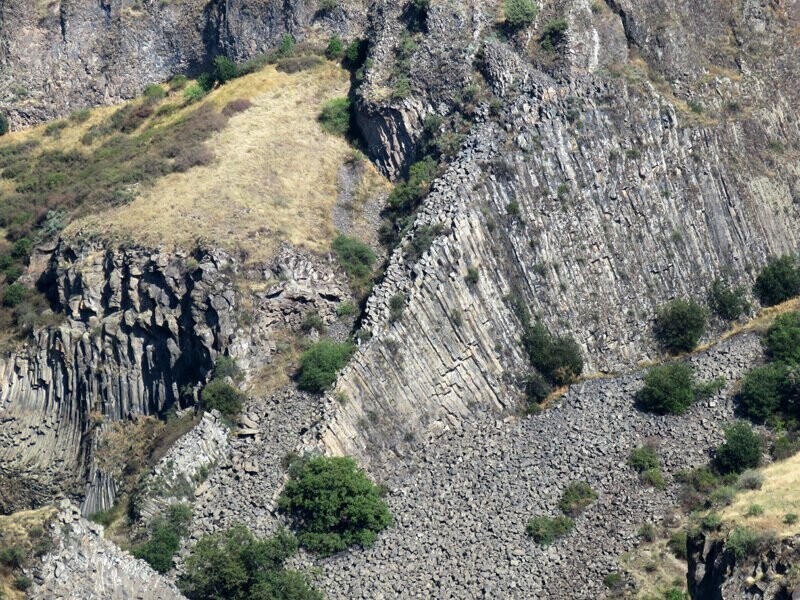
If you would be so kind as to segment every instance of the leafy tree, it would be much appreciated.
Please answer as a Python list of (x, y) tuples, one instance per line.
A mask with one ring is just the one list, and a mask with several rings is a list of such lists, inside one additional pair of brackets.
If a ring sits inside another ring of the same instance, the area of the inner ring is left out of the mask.
[(532, 365), (551, 383), (557, 385), (563, 385), (571, 382), (579, 376), (583, 369), (583, 361), (578, 344), (572, 337), (553, 337), (540, 321), (530, 325), (526, 326), (522, 341)]
[(9, 121), (7, 117), (4, 113), (0, 112), (0, 137), (8, 133), (10, 126)]
[(325, 53), (326, 57), (331, 60), (339, 60), (343, 58), (345, 51), (345, 47), (342, 39), (338, 36), (333, 36), (330, 40), (326, 48)]
[(306, 351), (301, 357), (298, 384), (300, 389), (315, 393), (321, 393), (328, 389), (335, 381), (338, 371), (344, 367), (353, 352), (353, 344), (345, 343), (339, 343), (328, 340), (320, 340)]
[(532, 0), (505, 0), (504, 5), (504, 11), (505, 21), (508, 26), (513, 29), (519, 29), (527, 27), (533, 23), (539, 11), (538, 5)]
[(796, 256), (785, 255), (771, 258), (757, 277), (754, 287), (754, 292), (763, 306), (773, 306), (800, 294), (800, 261)]
[(695, 400), (695, 389), (694, 374), (692, 368), (680, 362), (653, 367), (644, 378), (644, 386), (638, 395), (638, 402), (643, 409), (658, 414), (683, 414)]
[(180, 540), (188, 534), (187, 526), (191, 518), (191, 510), (189, 506), (181, 504), (169, 506), (166, 517), (158, 518), (151, 524), (149, 539), (133, 548), (133, 555), (149, 563), (152, 568), (161, 573), (165, 573), (171, 569), (173, 558), (180, 548)]
[(241, 393), (235, 388), (222, 379), (214, 379), (206, 385), (201, 394), (202, 405), (207, 410), (211, 410), (216, 409), (222, 414), (229, 418), (235, 417), (242, 409), (243, 398)]
[(725, 428), (725, 442), (719, 446), (716, 451), (715, 463), (719, 471), (724, 474), (731, 473), (740, 473), (746, 470), (758, 467), (761, 461), (762, 443), (760, 438), (746, 422), (738, 422)]
[(670, 352), (688, 352), (694, 349), (705, 331), (707, 318), (705, 309), (693, 301), (688, 301), (677, 298), (660, 309), (655, 322), (655, 333), (656, 337), (664, 349)]
[(21, 305), (28, 297), (28, 291), (26, 287), (19, 283), (15, 283), (8, 286), (3, 295), (3, 305), (7, 307), (14, 308)]
[(224, 532), (202, 537), (193, 548), (186, 562), (185, 574), (178, 580), (181, 591), (191, 600), (322, 600), (322, 595), (311, 587), (302, 573), (284, 570), (284, 562), (296, 552), (298, 547), (296, 537), (285, 531), (280, 531), (270, 538), (261, 540), (254, 537), (244, 525), (238, 524)]
[(769, 354), (774, 360), (781, 361), (788, 363), (796, 363), (800, 362), (800, 312), (792, 312), (778, 316), (773, 324), (767, 332), (765, 339), (766, 344)]
[(553, 517), (541, 516), (530, 518), (526, 526), (526, 533), (534, 539), (534, 541), (542, 545), (549, 545), (558, 538), (570, 532), (574, 528), (574, 523), (571, 518), (564, 516)]
[(746, 416), (756, 422), (763, 423), (780, 409), (783, 397), (782, 389), (787, 376), (787, 370), (785, 366), (780, 364), (768, 364), (753, 369), (747, 373), (742, 383), (741, 389), (738, 397), (743, 411)]
[(315, 457), (296, 461), (290, 468), (290, 477), (278, 502), (279, 508), (291, 517), (298, 531), (298, 539), (301, 545), (310, 550), (325, 555), (330, 555), (356, 544), (366, 547), (372, 546), (379, 532), (392, 525), (392, 518), (378, 488), (356, 464), (352, 458), (340, 457)]
[(717, 278), (712, 284), (708, 293), (708, 304), (714, 314), (724, 321), (734, 321), (749, 310), (750, 306), (744, 296), (745, 292), (744, 288), (739, 287), (732, 289), (724, 283), (721, 279)]

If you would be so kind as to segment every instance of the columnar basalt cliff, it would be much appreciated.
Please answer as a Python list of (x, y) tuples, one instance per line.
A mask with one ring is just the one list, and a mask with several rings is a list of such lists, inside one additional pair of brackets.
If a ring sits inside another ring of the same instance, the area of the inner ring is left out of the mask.
[[(649, 327), (657, 307), (675, 296), (703, 300), (710, 282), (721, 276), (734, 285), (749, 285), (768, 256), (796, 252), (800, 244), (799, 174), (793, 159), (800, 135), (793, 107), (796, 90), (775, 86), (774, 78), (791, 73), (792, 66), (761, 53), (764, 68), (716, 78), (717, 84), (744, 104), (732, 116), (710, 95), (707, 115), (691, 109), (668, 89), (629, 76), (586, 73), (593, 51), (584, 40), (629, 35), (622, 26), (597, 29), (574, 16), (570, 37), (572, 75), (554, 77), (524, 66), (509, 47), (491, 41), (485, 48), (486, 75), (497, 93), (516, 88), (500, 118), (479, 123), (446, 174), (436, 181), (413, 229), (392, 257), (384, 280), (371, 296), (364, 324), (374, 335), (341, 378), (337, 390), (353, 400), (332, 419), (322, 438), (333, 452), (357, 453), (367, 460), (392, 458), (416, 435), (429, 440), (446, 426), (457, 426), (475, 402), (504, 411), (514, 405), (515, 387), (507, 385), (526, 368), (519, 351), (520, 325), (503, 297), (517, 297), (554, 332), (574, 334), (584, 349), (589, 371), (615, 371), (658, 356)], [(413, 263), (405, 249), (414, 236), (433, 227), (442, 232), (422, 259)], [(400, 293), (408, 302), (400, 320), (390, 319), (389, 300)], [(465, 281), (470, 266), (479, 270), (477, 285)], [(784, 39), (781, 29), (773, 40), (778, 46)]]
[(365, 11), (360, 1), (346, 1), (332, 11), (318, 11), (315, 3), (296, 0), (277, 2), (270, 0), (214, 0), (138, 1), (59, 0), (55, 2), (30, 2), (26, 0), (2, 0), (0, 8), (0, 108), (9, 110), (12, 126), (19, 127), (66, 115), (75, 110), (89, 106), (118, 102), (138, 95), (147, 84), (163, 82), (180, 73), (195, 73), (209, 67), (215, 55), (222, 54), (240, 62), (276, 48), (285, 34), (300, 39), (321, 34), (355, 35), (363, 28)]
[(800, 539), (796, 536), (783, 539), (762, 541), (750, 555), (737, 557), (733, 550), (727, 548), (724, 536), (700, 533), (688, 540), (689, 559), (688, 582), (692, 598), (707, 600), (735, 600), (744, 599), (775, 600), (800, 598), (800, 583), (797, 579), (797, 566), (800, 559)]
[(234, 314), (235, 296), (221, 271), (231, 264), (223, 253), (206, 254), (198, 260), (182, 254), (168, 255), (138, 250), (114, 250), (91, 244), (76, 247), (62, 242), (54, 250), (42, 279), (53, 289), (55, 304), (66, 320), (59, 326), (42, 329), (24, 351), (0, 360), (3, 444), (0, 454), (4, 465), (18, 469), (22, 477), (58, 481), (73, 492), (88, 478), (84, 510), (87, 514), (110, 506), (114, 498), (114, 484), (92, 465), (93, 443), (102, 422), (112, 422), (134, 415), (156, 415), (183, 400), (193, 402), (192, 389), (204, 380), (218, 353), (226, 347), (235, 328)]

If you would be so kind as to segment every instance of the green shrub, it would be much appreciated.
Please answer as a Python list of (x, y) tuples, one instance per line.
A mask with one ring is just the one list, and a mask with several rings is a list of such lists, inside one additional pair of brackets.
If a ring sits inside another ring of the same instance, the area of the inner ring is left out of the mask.
[(396, 185), (390, 194), (388, 200), (388, 206), (384, 213), (384, 222), (381, 228), (381, 239), (384, 244), (391, 247), (397, 244), (402, 237), (412, 226), (414, 213), (429, 190), (430, 186), (438, 171), (439, 165), (431, 155), (426, 157), (410, 166), (407, 182)]
[(545, 51), (552, 52), (564, 44), (566, 40), (566, 32), (568, 28), (568, 24), (565, 18), (559, 17), (548, 22), (545, 26), (539, 39), (540, 45)]
[(339, 343), (328, 340), (321, 340), (312, 346), (301, 356), (298, 383), (300, 389), (314, 393), (321, 393), (328, 389), (335, 381), (338, 373), (346, 364), (353, 352), (353, 344), (345, 343)]
[(539, 516), (530, 519), (526, 526), (526, 533), (537, 543), (543, 545), (549, 545), (557, 539), (569, 533), (574, 528), (574, 523), (571, 518), (564, 516), (551, 517), (543, 516)]
[(576, 517), (595, 501), (598, 497), (595, 491), (585, 482), (577, 481), (571, 483), (566, 487), (558, 504), (559, 509), (567, 515), (572, 517)]
[(758, 467), (761, 461), (762, 443), (760, 438), (747, 423), (738, 422), (725, 428), (725, 442), (719, 446), (716, 451), (715, 464), (721, 473), (740, 473), (746, 470)]
[(7, 287), (3, 295), (3, 305), (10, 308), (14, 308), (23, 304), (28, 298), (28, 291), (26, 287), (18, 283), (14, 283)]
[(763, 474), (756, 470), (748, 469), (740, 474), (737, 481), (737, 488), (744, 490), (756, 490), (761, 489), (764, 479)]
[(657, 532), (655, 526), (651, 523), (648, 522), (641, 525), (636, 534), (643, 540), (647, 542), (654, 542), (657, 538)]
[(743, 314), (749, 311), (750, 307), (745, 297), (745, 292), (744, 288), (739, 287), (732, 289), (724, 283), (721, 279), (717, 278), (712, 284), (708, 293), (708, 303), (711, 311), (721, 319), (725, 321), (735, 321)]
[(322, 319), (318, 313), (314, 312), (306, 315), (305, 319), (301, 325), (301, 329), (305, 332), (310, 333), (313, 329), (319, 333), (325, 333), (326, 328)]
[(173, 77), (169, 82), (169, 86), (171, 90), (178, 90), (183, 89), (186, 85), (189, 79), (184, 75), (180, 74)]
[(657, 489), (666, 489), (666, 481), (663, 474), (659, 468), (651, 468), (641, 472), (641, 478), (642, 482)]
[(0, 112), (0, 136), (6, 135), (9, 131), (10, 125), (9, 121), (7, 117), (4, 113)]
[(518, 29), (527, 27), (533, 23), (539, 11), (538, 5), (532, 0), (504, 0), (504, 11), (505, 21), (508, 26), (513, 29)]
[(695, 399), (695, 389), (694, 374), (691, 367), (681, 362), (677, 362), (665, 365), (653, 367), (644, 378), (644, 386), (639, 392), (637, 397), (640, 407), (647, 411), (662, 415), (669, 414), (684, 414)]
[(800, 294), (800, 262), (796, 256), (783, 255), (785, 256), (771, 258), (759, 274), (754, 285), (754, 293), (763, 306), (773, 306)]
[(686, 560), (688, 556), (687, 539), (686, 531), (680, 530), (681, 531), (674, 532), (667, 543), (667, 546), (676, 558), (682, 560)]
[(777, 412), (781, 406), (783, 396), (782, 391), (787, 374), (785, 366), (778, 364), (768, 364), (750, 370), (744, 377), (738, 397), (740, 405), (745, 415), (752, 420), (759, 423), (763, 423)]
[(25, 575), (17, 575), (14, 580), (14, 587), (18, 590), (23, 592), (28, 590), (33, 584), (33, 580)]
[(617, 572), (611, 572), (606, 575), (603, 580), (604, 585), (608, 588), (612, 590), (616, 590), (620, 588), (623, 582), (623, 579), (621, 574)]
[(765, 341), (769, 354), (774, 360), (781, 361), (791, 364), (800, 363), (800, 312), (791, 312), (777, 316), (772, 326), (769, 328), (765, 337)]
[(241, 381), (244, 375), (234, 359), (230, 356), (220, 355), (216, 360), (212, 374), (212, 379), (224, 379), (229, 377), (235, 382)]
[(722, 519), (719, 513), (714, 512), (710, 512), (706, 515), (705, 515), (701, 521), (701, 526), (704, 530), (709, 531), (715, 531), (719, 529), (722, 525)]
[(278, 57), (286, 57), (290, 55), (294, 52), (296, 42), (294, 38), (291, 34), (285, 34), (282, 38), (279, 46), (277, 52)]
[(538, 373), (532, 373), (525, 379), (525, 391), (528, 407), (530, 409), (536, 409), (549, 395), (552, 391), (550, 384), (545, 380), (543, 376)]
[(658, 311), (654, 329), (656, 337), (664, 349), (670, 352), (688, 352), (694, 349), (705, 331), (707, 318), (705, 309), (695, 302), (678, 299), (669, 303)]
[(144, 98), (155, 99), (162, 99), (166, 96), (166, 92), (162, 86), (157, 84), (149, 84), (144, 88), (143, 92)]
[(73, 122), (78, 124), (86, 122), (91, 116), (91, 110), (87, 108), (73, 111), (69, 116), (69, 120)]
[(741, 560), (745, 558), (755, 551), (758, 541), (757, 535), (750, 529), (743, 527), (736, 527), (729, 535), (725, 544), (725, 548), (734, 554), (737, 560)]
[(278, 501), (279, 509), (291, 518), (298, 532), (298, 539), (301, 545), (311, 551), (324, 555), (330, 555), (357, 544), (363, 547), (371, 546), (379, 533), (392, 524), (392, 518), (377, 486), (369, 480), (364, 471), (359, 469), (353, 459), (344, 457), (315, 457), (296, 461), (290, 468), (290, 477)]
[(522, 341), (530, 362), (548, 381), (556, 385), (562, 385), (573, 382), (583, 371), (583, 361), (578, 344), (573, 338), (552, 336), (542, 323), (537, 322), (531, 325), (527, 325), (523, 334)]
[(746, 517), (755, 517), (763, 515), (764, 511), (764, 506), (756, 504), (751, 504), (748, 508), (745, 514)]
[(797, 523), (799, 519), (798, 515), (795, 513), (788, 513), (784, 516), (783, 520), (783, 524), (791, 525)]
[(224, 56), (220, 55), (215, 57), (213, 63), (214, 67), (213, 74), (214, 79), (221, 84), (223, 84), (239, 76), (239, 70), (236, 64), (231, 60)]
[(237, 524), (224, 532), (203, 536), (192, 549), (185, 565), (185, 572), (179, 579), (179, 588), (191, 600), (245, 600), (250, 599), (291, 600), (322, 600), (322, 595), (310, 586), (305, 576), (301, 573), (284, 569), (284, 562), (297, 552), (297, 540), (290, 534), (282, 530), (267, 539), (256, 539), (244, 525)]
[(774, 459), (779, 460), (783, 460), (792, 456), (800, 450), (800, 439), (797, 438), (796, 434), (791, 433), (789, 434), (783, 434), (777, 437), (773, 443), (772, 454)]
[(660, 460), (657, 452), (653, 447), (647, 446), (636, 448), (631, 451), (628, 460), (628, 464), (638, 473), (642, 473), (650, 469), (656, 469), (660, 468)]
[(319, 117), (319, 121), (324, 131), (334, 135), (347, 136), (350, 130), (351, 124), (351, 102), (347, 97), (337, 98), (327, 101), (323, 106)]
[(206, 385), (201, 394), (202, 405), (204, 409), (209, 411), (215, 409), (228, 418), (233, 418), (237, 416), (242, 409), (243, 401), (242, 393), (222, 379), (214, 379)]
[(714, 506), (723, 507), (731, 505), (735, 499), (736, 491), (733, 487), (725, 485), (725, 486), (718, 487), (709, 494), (709, 502)]
[(350, 278), (351, 284), (355, 289), (363, 289), (372, 277), (374, 265), (377, 257), (370, 247), (356, 239), (340, 234), (334, 240), (332, 247), (340, 265)]
[(478, 284), (479, 279), (480, 275), (479, 271), (476, 267), (468, 267), (467, 274), (465, 280), (468, 284), (473, 286)]
[(183, 96), (187, 104), (195, 103), (202, 99), (207, 93), (200, 84), (195, 83), (186, 87), (183, 92)]
[(344, 44), (339, 36), (333, 36), (330, 40), (326, 48), (325, 53), (326, 57), (331, 60), (341, 60), (343, 57), (345, 52), (345, 48)]
[(677, 587), (673, 587), (669, 589), (664, 593), (664, 600), (683, 600), (687, 597), (681, 589)]
[(18, 569), (22, 567), (26, 558), (24, 550), (18, 546), (11, 546), (0, 549), (0, 563), (12, 569)]
[(151, 525), (149, 539), (133, 548), (132, 553), (138, 558), (145, 560), (152, 568), (161, 573), (165, 573), (171, 569), (173, 558), (180, 548), (180, 540), (188, 534), (188, 524), (191, 518), (191, 508), (187, 505), (179, 504), (170, 506), (167, 511), (167, 516), (155, 519)]
[(396, 322), (401, 318), (406, 306), (407, 299), (405, 295), (401, 293), (392, 296), (389, 301), (390, 317), (390, 322)]
[(353, 302), (346, 302), (339, 303), (336, 308), (336, 312), (337, 316), (342, 318), (347, 317), (353, 316), (357, 314), (358, 310), (356, 306)]

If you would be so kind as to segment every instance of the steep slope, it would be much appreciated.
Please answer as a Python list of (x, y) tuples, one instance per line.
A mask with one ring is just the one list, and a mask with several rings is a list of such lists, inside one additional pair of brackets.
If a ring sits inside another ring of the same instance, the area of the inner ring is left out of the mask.
[[(458, 426), (476, 403), (502, 411), (514, 406), (515, 386), (509, 384), (527, 368), (519, 353), (519, 325), (503, 297), (520, 300), (553, 331), (572, 334), (581, 342), (589, 370), (614, 371), (658, 356), (649, 328), (657, 307), (671, 298), (688, 296), (702, 301), (715, 276), (748, 286), (768, 256), (798, 251), (800, 215), (798, 197), (796, 89), (780, 82), (792, 80), (796, 64), (784, 60), (781, 49), (797, 50), (793, 38), (797, 12), (768, 9), (757, 17), (746, 11), (733, 14), (732, 33), (760, 24), (767, 32), (756, 53), (750, 46), (731, 47), (735, 60), (722, 60), (702, 42), (693, 47), (695, 66), (684, 73), (689, 82), (664, 80), (657, 72), (658, 66), (670, 77), (680, 65), (668, 55), (651, 58), (654, 68), (635, 56), (638, 45), (650, 48), (652, 5), (631, 7), (616, 27), (609, 24), (619, 15), (575, 3), (560, 8), (569, 26), (551, 74), (525, 65), (518, 44), (535, 44), (534, 61), (547, 59), (536, 37), (503, 44), (489, 39), (482, 48), (488, 83), (509, 102), (497, 120), (484, 113), (454, 163), (434, 186), (411, 231), (391, 259), (386, 278), (370, 297), (365, 325), (374, 335), (341, 378), (337, 390), (352, 401), (333, 418), (323, 436), (327, 448), (380, 461), (402, 453), (408, 436), (429, 439), (446, 427)], [(429, 235), (432, 227), (441, 232), (420, 260), (408, 258), (414, 236)], [(399, 294), (408, 299), (400, 320), (390, 319), (389, 300)], [(600, 63), (598, 56), (620, 57), (615, 50), (627, 42), (630, 54), (616, 64)], [(397, 103), (397, 110), (416, 115), (421, 97)], [(471, 266), (481, 275), (476, 286), (464, 280)], [(379, 415), (384, 424), (364, 425), (369, 414)], [(683, 15), (685, 8), (675, 6), (670, 14)], [(639, 18), (635, 35), (629, 21)], [(679, 44), (672, 36), (663, 43)], [(693, 35), (680, 41), (691, 45)]]
[(301, 39), (321, 35), (357, 33), (363, 25), (364, 10), (361, 1), (344, 2), (334, 11), (317, 11), (313, 3), (296, 0), (281, 3), (270, 0), (199, 0), (149, 1), (62, 0), (50, 1), (4, 0), (0, 5), (0, 89), (5, 90), (0, 98), (0, 107), (9, 110), (12, 126), (30, 125), (89, 106), (117, 102), (137, 96), (147, 84), (162, 82), (179, 73), (198, 72), (208, 67), (215, 56), (225, 54), (240, 62), (277, 47), (285, 34)]

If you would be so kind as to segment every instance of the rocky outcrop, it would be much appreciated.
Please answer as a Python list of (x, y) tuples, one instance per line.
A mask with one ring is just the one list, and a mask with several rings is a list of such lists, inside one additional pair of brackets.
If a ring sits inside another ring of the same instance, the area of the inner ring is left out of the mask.
[[(527, 369), (519, 346), (520, 324), (504, 297), (524, 306), (554, 333), (574, 335), (583, 349), (588, 371), (621, 371), (643, 360), (659, 360), (650, 325), (658, 306), (677, 296), (704, 301), (709, 284), (717, 277), (748, 288), (767, 257), (800, 249), (800, 176), (790, 150), (800, 141), (794, 89), (777, 81), (795, 71), (785, 60), (763, 53), (743, 57), (737, 74), (719, 73), (701, 59), (706, 78), (715, 81), (717, 92), (692, 79), (692, 93), (633, 75), (648, 72), (641, 62), (610, 64), (630, 44), (622, 17), (602, 11), (596, 20), (585, 18), (589, 7), (575, 2), (569, 6), (569, 39), (551, 76), (539, 51), (533, 69), (513, 43), (489, 42), (486, 75), (508, 103), (499, 118), (492, 118), (487, 107), (477, 109), (478, 124), (447, 172), (436, 180), (411, 232), (391, 258), (384, 279), (369, 299), (364, 326), (374, 334), (339, 380), (337, 392), (351, 399), (345, 409), (336, 409), (322, 436), (327, 449), (379, 462), (401, 455), (415, 437), (428, 441), (447, 427), (458, 427), (478, 404), (503, 414), (514, 406), (518, 388), (512, 384)], [(439, 233), (421, 259), (410, 259), (408, 249), (414, 238), (428, 236)], [(777, 25), (782, 16), (770, 14), (771, 44), (780, 49), (789, 31)], [(389, 302), (396, 295), (407, 299), (401, 319), (390, 318)], [(740, 106), (722, 106), (716, 93), (740, 98)], [(477, 284), (466, 280), (470, 267), (479, 271)], [(625, 12), (628, 17), (649, 8), (636, 6)], [(765, 64), (757, 70), (746, 65), (747, 60)], [(605, 46), (614, 49), (601, 61)]]
[(688, 582), (691, 598), (707, 600), (795, 600), (800, 597), (800, 582), (797, 577), (797, 567), (800, 560), (800, 536), (761, 542), (755, 552), (745, 557), (738, 557), (726, 546), (724, 537), (716, 534), (700, 533), (688, 540), (689, 559)]
[(155, 0), (123, 0), (111, 2), (92, 0), (59, 0), (55, 2), (30, 2), (26, 0), (3, 0), (0, 5), (0, 110), (8, 112), (13, 128), (30, 125), (89, 106), (118, 102), (138, 95), (147, 84), (162, 82), (179, 73), (194, 73), (208, 67), (215, 55), (224, 54), (237, 61), (243, 61), (277, 47), (283, 36), (289, 34), (299, 39), (357, 34), (363, 27), (365, 19), (363, 3), (357, 0), (342, 1), (336, 10), (319, 12), (314, 2), (257, 0), (177, 0), (166, 2)]
[(133, 598), (144, 600), (178, 600), (184, 598), (176, 587), (156, 572), (146, 563), (121, 550), (113, 543), (103, 538), (103, 527), (81, 518), (79, 509), (63, 500), (58, 514), (51, 525), (56, 548), (43, 557), (33, 572), (34, 585), (28, 592), (28, 597), (35, 599), (48, 599), (57, 598), (89, 600), (122, 600)]
[(229, 431), (222, 421), (222, 417), (217, 411), (205, 412), (199, 423), (171, 446), (165, 455), (154, 467), (144, 480), (138, 493), (136, 511), (140, 519), (137, 525), (146, 525), (165, 512), (171, 504), (194, 501), (195, 495), (202, 495), (209, 485), (205, 481), (209, 472), (220, 462), (227, 460), (230, 450)]
[(139, 250), (114, 250), (91, 244), (74, 247), (62, 241), (53, 252), (43, 279), (50, 287), (56, 309), (66, 317), (61, 325), (36, 331), (35, 338), (22, 352), (0, 360), (1, 462), (23, 478), (57, 482), (75, 494), (86, 480), (84, 508), (85, 515), (111, 506), (115, 493), (114, 481), (93, 465), (92, 457), (98, 432), (107, 424), (134, 415), (156, 415), (181, 402), (190, 402), (220, 351), (226, 347), (235, 328), (235, 296), (222, 271), (232, 263), (223, 253), (202, 254), (198, 260), (181, 253), (169, 255)]

